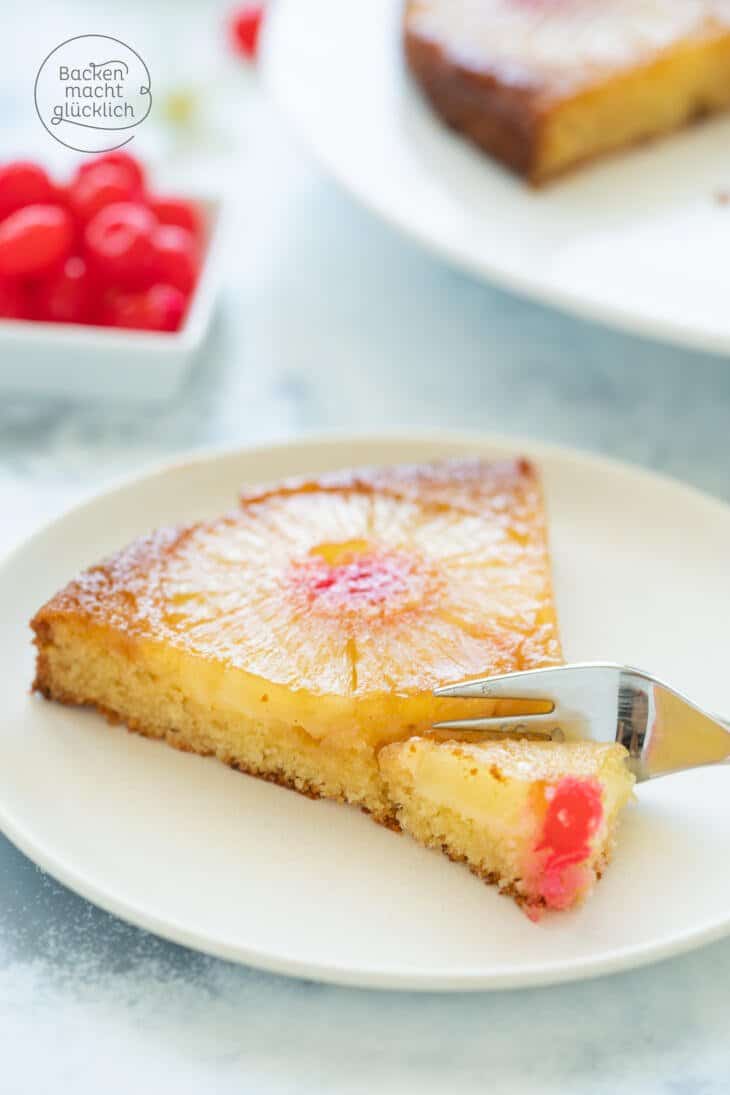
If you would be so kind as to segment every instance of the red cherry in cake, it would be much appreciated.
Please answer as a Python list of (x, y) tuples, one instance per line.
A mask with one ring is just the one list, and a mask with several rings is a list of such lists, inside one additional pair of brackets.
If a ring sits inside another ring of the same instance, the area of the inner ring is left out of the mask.
[(602, 820), (603, 810), (600, 785), (596, 781), (567, 776), (558, 783), (548, 801), (548, 809), (543, 823), (542, 834), (536, 846), (536, 851), (549, 851), (548, 866), (564, 866), (584, 860), (590, 854), (590, 841)]
[(307, 558), (294, 564), (290, 577), (293, 594), (317, 614), (339, 616), (352, 612), (364, 615), (392, 616), (421, 604), (432, 576), (429, 570), (419, 558), (404, 552), (376, 547), (365, 541), (354, 540), (338, 543), (323, 543), (312, 550)]

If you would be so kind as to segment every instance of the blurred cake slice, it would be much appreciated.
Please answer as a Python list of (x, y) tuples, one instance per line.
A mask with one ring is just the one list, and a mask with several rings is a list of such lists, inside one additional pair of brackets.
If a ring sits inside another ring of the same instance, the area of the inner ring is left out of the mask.
[(730, 4), (725, 0), (406, 0), (404, 23), (405, 52), (411, 70), (437, 112), (450, 124), (510, 168), (537, 184), (585, 160), (675, 130), (693, 119), (730, 106)]
[[(426, 730), (435, 719), (459, 715), (459, 703), (433, 698), (434, 687), (459, 679), (559, 663), (560, 649), (553, 599), (541, 487), (536, 469), (526, 460), (458, 460), (432, 464), (352, 471), (246, 490), (239, 509), (217, 519), (152, 533), (80, 575), (39, 611), (32, 622), (38, 650), (35, 688), (50, 700), (95, 706), (113, 720), (182, 749), (214, 755), (232, 766), (301, 791), (356, 803), (388, 825), (396, 822), (376, 760), (379, 748)], [(494, 701), (479, 702), (484, 714), (493, 713)], [(461, 713), (479, 714), (468, 700)]]
[(626, 751), (620, 745), (517, 740), (471, 744), (420, 738), (386, 747), (380, 754), (380, 765), (401, 826), (422, 844), (443, 850), (452, 859), (465, 861), (472, 871), (518, 901), (533, 919), (545, 909), (567, 909), (587, 895), (610, 858), (619, 814), (631, 796), (634, 779), (625, 763)]

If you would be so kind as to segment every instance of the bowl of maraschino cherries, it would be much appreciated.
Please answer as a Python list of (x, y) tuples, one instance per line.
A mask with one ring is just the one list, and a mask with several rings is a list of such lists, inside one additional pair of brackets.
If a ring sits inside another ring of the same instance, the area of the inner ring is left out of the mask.
[(203, 264), (207, 232), (205, 207), (193, 199), (162, 194), (151, 188), (142, 161), (123, 150), (86, 157), (67, 181), (55, 180), (41, 164), (26, 159), (0, 164), (0, 318), (51, 324), (73, 324), (174, 333), (184, 326)]

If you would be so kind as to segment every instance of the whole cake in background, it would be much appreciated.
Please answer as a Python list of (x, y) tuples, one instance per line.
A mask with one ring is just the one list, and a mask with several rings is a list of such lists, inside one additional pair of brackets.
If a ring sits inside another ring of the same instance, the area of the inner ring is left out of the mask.
[(450, 125), (530, 182), (540, 183), (592, 158), (677, 129), (691, 120), (730, 107), (730, 0), (405, 0), (404, 47), (409, 67), (437, 112)]

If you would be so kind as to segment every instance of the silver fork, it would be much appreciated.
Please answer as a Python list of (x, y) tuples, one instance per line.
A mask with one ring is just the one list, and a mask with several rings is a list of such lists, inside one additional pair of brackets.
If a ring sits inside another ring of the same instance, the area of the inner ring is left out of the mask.
[(682, 770), (730, 761), (730, 723), (707, 713), (674, 690), (647, 673), (629, 667), (608, 663), (580, 663), (467, 681), (438, 688), (434, 694), (439, 697), (492, 699), (503, 701), (539, 701), (545, 712), (447, 721), (434, 724), (433, 731), (455, 731), (469, 739), (474, 734), (536, 737), (560, 741), (585, 740), (622, 743), (629, 753), (628, 763), (639, 782)]

